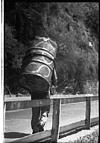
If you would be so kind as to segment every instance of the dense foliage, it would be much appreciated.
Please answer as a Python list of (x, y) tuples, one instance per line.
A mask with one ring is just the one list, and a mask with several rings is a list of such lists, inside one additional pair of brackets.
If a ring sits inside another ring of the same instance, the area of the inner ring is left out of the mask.
[(21, 67), (23, 56), (24, 58), (25, 51), (29, 48), (31, 43), (33, 42), (36, 35), (43, 36), (47, 35), (58, 43), (58, 48), (56, 62), (56, 67), (58, 78), (58, 86), (57, 90), (59, 91), (69, 85), (73, 86), (74, 92), (81, 91), (79, 92), (84, 93), (84, 83), (88, 80), (93, 81), (98, 79), (98, 58), (99, 36), (99, 4), (95, 2), (96, 3), (88, 2), (78, 2), (74, 3), (67, 2), (63, 3), (53, 2), (49, 3), (47, 2), (17, 1), (10, 0), (10, 1), (5, 0), (5, 6), (4, 4), (5, 14), (5, 53), (4, 57), (5, 65), (4, 64), (5, 72), (5, 87), (9, 88), (11, 92), (19, 91), (20, 88), (18, 84), (18, 78), (20, 74)]

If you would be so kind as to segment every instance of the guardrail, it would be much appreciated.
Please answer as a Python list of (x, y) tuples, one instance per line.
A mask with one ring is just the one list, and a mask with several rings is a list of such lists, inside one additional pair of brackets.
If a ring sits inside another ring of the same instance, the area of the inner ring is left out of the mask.
[[(48, 130), (34, 134), (26, 136), (16, 140), (12, 141), (14, 143), (22, 143), (34, 142), (38, 141), (51, 139), (53, 143), (54, 142), (57, 142), (58, 138), (63, 134), (65, 134), (65, 133), (79, 128), (83, 128), (90, 129), (90, 125), (91, 126), (95, 125), (99, 123), (99, 117), (94, 118), (90, 119), (91, 107), (91, 100), (98, 100), (98, 96), (90, 94), (86, 94), (88, 95), (57, 95), (51, 96), (51, 106), (53, 103), (53, 107), (52, 124), (52, 129), (50, 130)], [(79, 102), (86, 102), (86, 114), (85, 120), (80, 121), (75, 123), (70, 124), (70, 125), (59, 127), (60, 118), (61, 106), (61, 102), (62, 104), (69, 103), (76, 103)], [(10, 98), (5, 100), (4, 102), (5, 104), (5, 111), (8, 107), (9, 110), (18, 109), (37, 107), (40, 106), (49, 105), (49, 101), (48, 99), (36, 100), (31, 100), (30, 97), (23, 98), (21, 97), (22, 98), (15, 97), (17, 98), (10, 99)], [(26, 105), (24, 106), (23, 107), (23, 102)]]

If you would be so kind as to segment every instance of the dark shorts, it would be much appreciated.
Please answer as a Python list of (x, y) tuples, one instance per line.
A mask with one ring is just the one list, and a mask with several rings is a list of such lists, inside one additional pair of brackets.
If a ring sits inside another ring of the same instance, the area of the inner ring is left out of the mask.
[(42, 92), (36, 91), (38, 92), (32, 92), (31, 94), (31, 98), (32, 100), (37, 99), (37, 100), (40, 99), (49, 99), (50, 97), (49, 92), (48, 91)]
[(32, 95), (34, 92), (34, 96), (35, 98), (37, 93), (38, 97), (41, 97), (41, 94), (43, 96), (48, 95), (49, 85), (49, 83), (45, 80), (42, 78), (38, 76), (35, 76), (31, 74), (25, 74), (27, 75), (22, 75), (20, 78), (19, 82), (22, 87), (28, 90), (29, 90), (29, 91)]

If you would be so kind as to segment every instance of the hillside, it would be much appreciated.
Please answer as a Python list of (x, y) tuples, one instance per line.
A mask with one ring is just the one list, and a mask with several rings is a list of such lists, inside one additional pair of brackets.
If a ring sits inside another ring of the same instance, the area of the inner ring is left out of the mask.
[(22, 92), (25, 93), (27, 92), (19, 86), (18, 81), (20, 75), (22, 62), (24, 56), (26, 51), (30, 46), (34, 39), (36, 35), (43, 36), (48, 35), (49, 37), (57, 42), (58, 48), (56, 62), (56, 67), (58, 79), (58, 84), (57, 91), (62, 92), (66, 86), (71, 86), (74, 94), (77, 92), (86, 93), (85, 85), (87, 85), (87, 80), (90, 86), (95, 85), (98, 79), (98, 62), (99, 40), (99, 3), (95, 2), (65, 2), (61, 3), (57, 2), (34, 2), (28, 1), (8, 0), (10, 1), (5, 0), (5, 6), (4, 4), (5, 14), (5, 40), (4, 55), (5, 87), (5, 93), (9, 93), (9, 91), (12, 93)]

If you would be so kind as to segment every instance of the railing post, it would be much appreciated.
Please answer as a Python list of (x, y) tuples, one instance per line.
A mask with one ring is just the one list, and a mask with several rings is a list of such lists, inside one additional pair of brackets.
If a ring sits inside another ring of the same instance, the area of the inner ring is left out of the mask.
[(86, 117), (85, 121), (86, 129), (90, 129), (90, 118), (91, 110), (91, 106), (90, 97), (86, 97)]
[(53, 102), (53, 112), (52, 125), (52, 142), (57, 142), (57, 141), (59, 137), (59, 132), (60, 126), (59, 128), (60, 118), (60, 112), (61, 100), (59, 99), (54, 99)]
[[(4, 106), (3, 111), (4, 113), (3, 116), (4, 123), (5, 121), (6, 111), (6, 103), (4, 101)], [(4, 128), (5, 126), (5, 122), (4, 124)]]

